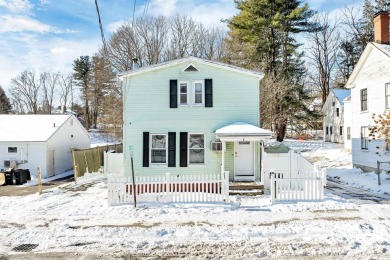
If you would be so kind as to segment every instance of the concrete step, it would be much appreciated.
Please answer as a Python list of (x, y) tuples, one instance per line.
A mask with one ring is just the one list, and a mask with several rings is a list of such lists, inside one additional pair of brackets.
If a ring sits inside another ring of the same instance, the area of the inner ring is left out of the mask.
[(249, 196), (253, 196), (262, 195), (263, 193), (263, 191), (259, 189), (254, 189), (250, 190), (229, 190), (229, 195), (236, 195)]
[(259, 184), (261, 183), (253, 182), (231, 182), (229, 185), (229, 190), (264, 190), (264, 185)]

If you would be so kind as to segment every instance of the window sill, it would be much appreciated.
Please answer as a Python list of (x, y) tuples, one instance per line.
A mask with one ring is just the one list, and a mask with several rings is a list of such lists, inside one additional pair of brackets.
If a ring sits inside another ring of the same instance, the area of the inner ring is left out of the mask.
[(360, 114), (365, 114), (370, 112), (367, 110), (363, 111), (361, 111)]
[(203, 167), (207, 165), (205, 164), (188, 164), (188, 166), (190, 166), (193, 167), (191, 166), (198, 167)]
[(149, 166), (152, 167), (157, 167), (168, 166), (168, 164), (151, 164), (150, 162)]
[(203, 107), (206, 105), (202, 104), (194, 104), (191, 106), (196, 107)]
[(362, 152), (369, 152), (369, 150), (367, 149), (361, 149)]

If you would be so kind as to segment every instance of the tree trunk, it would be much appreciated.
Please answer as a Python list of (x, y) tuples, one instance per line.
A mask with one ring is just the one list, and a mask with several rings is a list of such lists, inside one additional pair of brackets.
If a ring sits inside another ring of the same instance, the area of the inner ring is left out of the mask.
[(276, 135), (276, 139), (278, 142), (282, 142), (284, 139), (286, 133), (287, 127), (287, 122), (283, 121), (284, 122), (278, 122), (275, 127), (277, 136)]

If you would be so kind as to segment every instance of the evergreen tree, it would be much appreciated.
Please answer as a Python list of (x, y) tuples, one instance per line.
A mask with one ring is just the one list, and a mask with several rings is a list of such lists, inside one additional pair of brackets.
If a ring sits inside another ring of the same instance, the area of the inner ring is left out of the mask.
[(12, 107), (10, 102), (5, 92), (1, 86), (0, 87), (0, 114), (8, 114), (11, 110)]
[(73, 64), (74, 76), (77, 85), (81, 87), (82, 97), (84, 101), (84, 114), (85, 126), (87, 130), (90, 128), (91, 123), (89, 103), (90, 103), (90, 92), (92, 64), (91, 60), (90, 60), (89, 56), (80, 56), (80, 58), (76, 59)]
[(375, 12), (384, 11), (390, 11), (390, 0), (375, 0), (374, 8)]
[[(287, 124), (289, 118), (298, 114), (304, 106), (304, 100), (306, 97), (303, 84), (301, 79), (304, 72), (301, 59), (301, 54), (296, 52), (299, 45), (294, 38), (298, 33), (318, 30), (317, 26), (309, 21), (315, 12), (310, 10), (307, 4), (302, 4), (302, 1), (296, 0), (236, 0), (236, 7), (241, 11), (228, 22), (231, 30), (231, 35), (236, 35), (240, 41), (250, 45), (254, 49), (255, 57), (257, 60), (254, 69), (261, 69), (266, 73), (267, 79), (267, 84), (278, 86), (285, 85), (289, 90), (282, 93), (274, 92), (262, 92), (259, 102), (265, 104), (264, 99), (271, 100), (279, 100), (271, 110), (277, 113), (272, 117), (267, 117), (267, 109), (261, 109), (262, 125), (267, 125), (274, 128), (276, 132), (278, 141), (283, 141), (286, 132)], [(278, 95), (270, 98), (265, 95)]]

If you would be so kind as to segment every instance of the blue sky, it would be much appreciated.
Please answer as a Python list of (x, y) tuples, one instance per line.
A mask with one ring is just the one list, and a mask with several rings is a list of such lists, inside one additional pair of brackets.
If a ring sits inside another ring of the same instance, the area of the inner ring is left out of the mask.
[[(8, 89), (11, 79), (26, 69), (45, 70), (71, 72), (73, 60), (82, 55), (93, 55), (98, 49), (101, 44), (100, 34), (94, 0), (0, 0), (0, 84), (3, 88)], [(237, 12), (233, 0), (110, 0), (99, 0), (99, 5), (106, 38), (125, 21), (132, 19), (134, 3), (136, 1), (136, 17), (142, 16), (147, 2), (147, 14), (155, 16), (162, 15), (168, 16), (178, 13), (192, 16), (196, 20), (201, 21), (207, 25), (224, 25), (220, 23), (221, 19), (231, 17)], [(318, 11), (328, 11), (337, 16), (341, 8), (347, 5), (362, 5), (363, 0), (308, 0), (310, 7)]]

